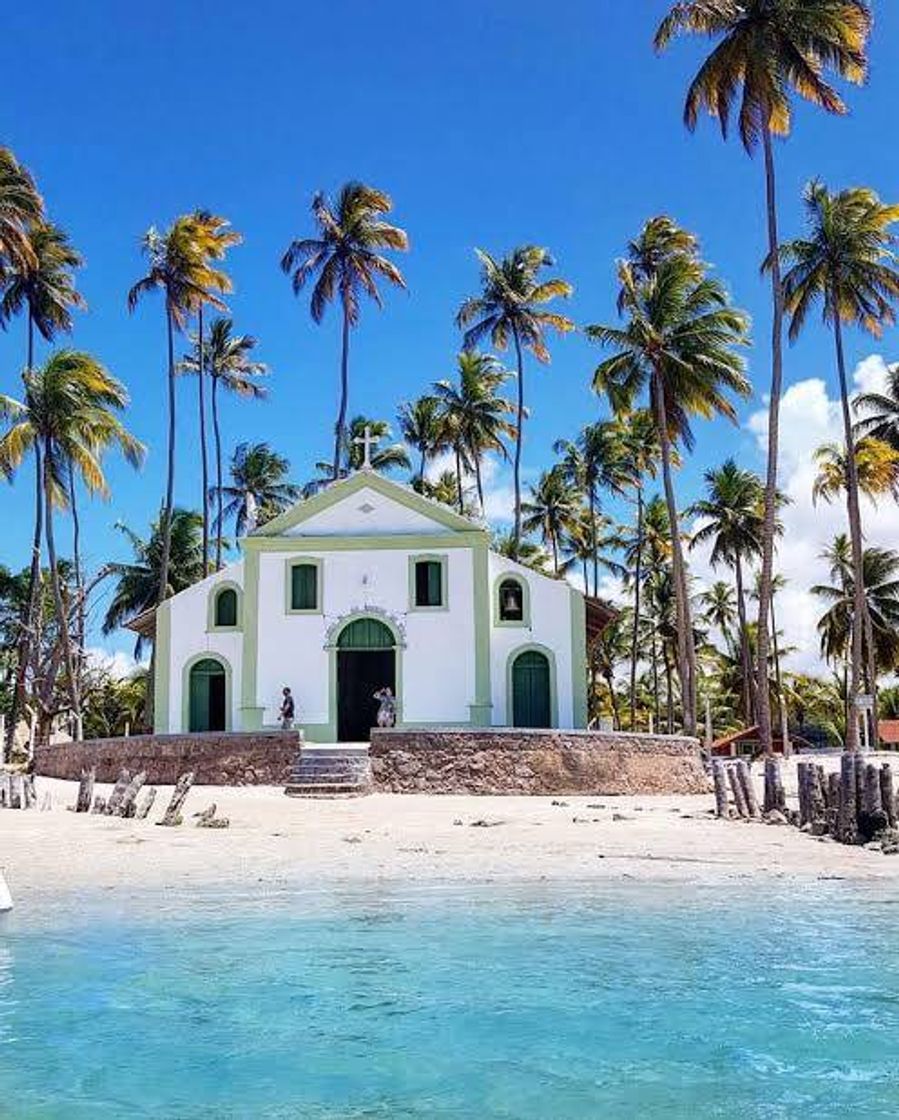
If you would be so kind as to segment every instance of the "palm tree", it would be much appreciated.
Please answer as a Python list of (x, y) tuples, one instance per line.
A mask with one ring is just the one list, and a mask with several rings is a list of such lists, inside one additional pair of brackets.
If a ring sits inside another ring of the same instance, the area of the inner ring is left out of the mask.
[(557, 577), (560, 573), (560, 548), (577, 523), (579, 511), (579, 495), (566, 478), (563, 470), (557, 466), (542, 473), (537, 483), (531, 486), (529, 500), (522, 503), (523, 522), (522, 527), (526, 534), (539, 532), (544, 545), (548, 545), (552, 556), (553, 572)]
[(516, 543), (514, 534), (510, 533), (494, 534), (491, 543), (491, 549), (499, 555), (544, 574), (548, 574), (548, 569), (551, 559), (544, 549), (534, 541), (522, 539)]
[(502, 439), (516, 436), (516, 427), (508, 418), (514, 411), (513, 407), (498, 391), (510, 375), (493, 356), (467, 350), (458, 355), (458, 386), (445, 379), (434, 383), (434, 393), (440, 405), (444, 429), (456, 452), (457, 470), (460, 474), (463, 463), (474, 473), (481, 514), (485, 512), (482, 466), (483, 457), (492, 451), (507, 459), (508, 455)]
[(426, 394), (411, 402), (404, 403), (400, 406), (397, 417), (401, 434), (404, 440), (420, 454), (419, 479), (425, 479), (428, 458), (444, 449), (444, 430), (439, 399), (433, 395)]
[(676, 34), (698, 34), (718, 40), (688, 88), (684, 114), (686, 126), (693, 131), (704, 108), (717, 119), (726, 139), (735, 103), (739, 99), (738, 126), (743, 147), (751, 157), (761, 141), (764, 156), (766, 203), (773, 309), (771, 386), (769, 403), (768, 450), (759, 612), (757, 669), (759, 737), (766, 751), (771, 752), (771, 718), (768, 679), (769, 638), (768, 623), (775, 537), (780, 402), (782, 385), (785, 301), (778, 252), (779, 240), (773, 136), (789, 136), (792, 121), (791, 92), (835, 115), (848, 111), (838, 92), (824, 79), (825, 68), (845, 79), (860, 84), (867, 75), (866, 43), (873, 19), (867, 0), (678, 0), (656, 31), (655, 49), (664, 49)]
[[(222, 303), (210, 290), (204, 296), (197, 299), (194, 309), (197, 317), (197, 333), (194, 341), (197, 355), (196, 371), (198, 375), (198, 408), (201, 463), (201, 483), (203, 522), (203, 551), (205, 570), (209, 569), (209, 469), (208, 465), (207, 414), (205, 395), (207, 369), (205, 360), (204, 307), (208, 303), (217, 308), (222, 308)], [(192, 215), (195, 227), (195, 237), (198, 253), (206, 263), (222, 261), (228, 249), (242, 243), (241, 235), (230, 229), (227, 220), (206, 211), (197, 211)], [(216, 271), (213, 284), (222, 294), (232, 291), (231, 281), (222, 271)]]
[[(613, 718), (613, 726), (616, 731), (621, 729), (621, 719), (620, 702), (615, 681), (615, 673), (618, 666), (628, 658), (629, 640), (627, 621), (623, 616), (619, 616), (606, 625), (590, 650), (591, 669), (594, 676), (601, 676), (606, 686)], [(591, 691), (595, 693), (595, 687)]]
[(456, 316), (457, 325), (464, 330), (463, 343), (466, 350), (474, 350), (487, 337), (495, 349), (504, 351), (511, 342), (515, 350), (518, 394), (515, 427), (517, 432), (514, 461), (514, 480), (515, 502), (513, 540), (520, 542), (522, 529), (521, 468), (524, 422), (526, 418), (523, 351), (530, 350), (539, 362), (546, 364), (551, 360), (545, 337), (548, 328), (564, 334), (575, 329), (574, 323), (565, 316), (545, 310), (545, 305), (558, 297), (569, 298), (574, 290), (567, 281), (557, 278), (541, 281), (539, 273), (555, 264), (547, 250), (538, 246), (526, 245), (517, 248), (499, 261), (479, 248), (476, 253), (481, 264), (481, 295), (464, 300)]
[(856, 411), (863, 414), (854, 427), (859, 436), (870, 436), (887, 442), (893, 449), (899, 451), (899, 362), (887, 367), (887, 381), (884, 391), (862, 393), (857, 396), (854, 403)]
[[(362, 469), (364, 462), (364, 452), (363, 443), (367, 428), (372, 439), (377, 441), (377, 447), (371, 452), (370, 463), (373, 470), (383, 472), (399, 469), (410, 469), (410, 461), (407, 448), (401, 443), (389, 442), (392, 438), (392, 430), (388, 421), (372, 419), (361, 414), (351, 419), (347, 432), (347, 444), (345, 458), (349, 472)], [(319, 464), (319, 470), (327, 470), (327, 464)]]
[[(553, 446), (554, 453), (562, 456), (561, 466), (570, 484), (586, 495), (592, 537), (598, 544), (599, 538), (598, 518), (601, 506), (600, 491), (605, 490), (618, 495), (623, 494), (632, 480), (622, 438), (622, 426), (616, 421), (605, 421), (586, 425), (574, 441), (558, 440)], [(592, 557), (593, 596), (598, 596), (600, 558), (597, 551)], [(589, 580), (584, 589), (590, 594)]]
[[(864, 660), (865, 666), (874, 672), (893, 672), (899, 663), (899, 552), (871, 546), (863, 551), (863, 583), (865, 590), (865, 608), (871, 621), (871, 627), (864, 637), (865, 644), (872, 642)], [(851, 543), (845, 534), (839, 534), (821, 557), (829, 563), (831, 584), (814, 586), (811, 592), (829, 604), (818, 625), (822, 656), (831, 662), (850, 657), (850, 670), (854, 636), (859, 618), (855, 585), (855, 572)], [(847, 726), (847, 740), (851, 739), (851, 730)], [(874, 681), (869, 679), (867, 686), (873, 689)]]
[(340, 380), (340, 401), (335, 430), (332, 478), (340, 478), (342, 457), (346, 449), (345, 431), (349, 397), (349, 348), (350, 330), (358, 325), (361, 295), (368, 295), (380, 309), (382, 301), (377, 282), (381, 277), (399, 288), (406, 288), (405, 279), (397, 266), (383, 254), (383, 250), (406, 251), (409, 245), (406, 232), (382, 219), (392, 208), (392, 201), (386, 193), (359, 182), (352, 181), (342, 186), (335, 204), (321, 191), (313, 197), (312, 211), (318, 237), (293, 240), (281, 260), (282, 271), (291, 276), (294, 294), (298, 295), (312, 277), (317, 277), (312, 291), (310, 310), (314, 323), (320, 324), (328, 304), (339, 294), (342, 313), (342, 338)]
[(413, 487), (425, 497), (455, 509), (464, 516), (473, 516), (475, 511), (471, 501), (471, 490), (463, 485), (460, 490), (459, 476), (452, 470), (444, 470), (436, 479), (418, 478), (413, 483)]
[(735, 590), (728, 582), (719, 580), (710, 585), (699, 597), (699, 602), (703, 609), (703, 617), (706, 622), (720, 631), (728, 646), (733, 645), (733, 624), (738, 619)]
[(0, 397), (0, 414), (13, 422), (0, 441), (0, 470), (10, 477), (21, 464), (26, 454), (37, 446), (41, 448), (45, 535), (56, 617), (59, 621), (66, 677), (73, 715), (80, 721), (81, 707), (79, 680), (69, 626), (69, 607), (64, 603), (54, 532), (53, 508), (65, 508), (68, 501), (68, 476), (76, 470), (90, 491), (108, 493), (101, 462), (102, 450), (115, 442), (134, 467), (142, 462), (143, 448), (124, 428), (116, 414), (126, 406), (128, 397), (124, 389), (94, 357), (80, 351), (64, 350), (53, 353), (43, 367), (25, 373), (25, 402), (19, 402), (7, 396)]
[(9, 147), (0, 146), (0, 284), (6, 278), (8, 268), (19, 269), (33, 265), (34, 258), (29, 236), (29, 227), (42, 221), (44, 214), (43, 202), (30, 173), (17, 159)]
[(163, 550), (159, 589), (159, 603), (164, 600), (168, 579), (170, 525), (174, 506), (176, 431), (176, 413), (174, 332), (184, 330), (189, 316), (205, 303), (223, 310), (225, 304), (213, 293), (229, 291), (231, 283), (226, 275), (210, 263), (215, 257), (209, 246), (226, 222), (202, 212), (179, 216), (164, 234), (151, 227), (142, 240), (141, 248), (149, 263), (148, 272), (132, 286), (127, 295), (128, 310), (133, 312), (142, 296), (157, 290), (162, 293), (164, 300), (167, 342), (168, 391), (167, 476), (162, 518)]
[[(899, 452), (883, 440), (870, 436), (855, 439), (854, 458), (858, 490), (873, 501), (887, 493), (899, 499)], [(812, 493), (814, 503), (820, 498), (829, 503), (839, 494), (846, 491), (850, 468), (844, 444), (829, 443), (821, 446), (815, 451), (814, 457), (818, 468)]]
[(608, 393), (615, 412), (629, 412), (645, 390), (654, 416), (661, 454), (663, 480), (672, 533), (674, 590), (676, 599), (678, 662), (686, 732), (694, 735), (696, 726), (696, 665), (689, 597), (672, 473), (672, 447), (679, 441), (689, 450), (693, 442), (689, 417), (721, 414), (733, 420), (736, 413), (726, 394), (748, 395), (750, 390), (736, 347), (748, 344), (748, 316), (731, 305), (725, 286), (708, 275), (708, 267), (699, 257), (694, 244), (689, 251), (679, 250), (660, 258), (653, 272), (642, 277), (629, 261), (619, 261), (620, 305), (627, 321), (623, 328), (600, 325), (586, 327), (588, 337), (616, 352), (598, 366), (594, 376), (595, 391)]
[[(233, 335), (233, 319), (222, 316), (212, 320), (202, 356), (204, 368), (211, 381), (211, 406), (213, 425), (216, 480), (212, 493), (216, 494), (217, 506), (215, 521), (217, 527), (215, 568), (220, 571), (222, 564), (222, 528), (224, 524), (223, 503), (223, 455), (219, 403), (219, 389), (227, 391), (243, 399), (264, 399), (267, 390), (256, 381), (268, 373), (265, 363), (253, 360), (252, 353), (258, 341), (251, 335)], [(196, 374), (200, 367), (200, 352), (199, 337), (192, 336), (193, 351), (183, 358), (179, 368)]]
[[(231, 484), (224, 487), (224, 518), (234, 519), (236, 536), (241, 537), (278, 515), (301, 497), (301, 487), (286, 481), (290, 466), (288, 459), (273, 451), (267, 443), (261, 442), (253, 444), (242, 443), (237, 446), (232, 457), (230, 469)], [(217, 535), (221, 537), (222, 525), (216, 525)]]
[[(609, 557), (608, 552), (620, 550), (624, 543), (622, 536), (607, 518), (593, 513), (587, 505), (580, 505), (572, 522), (568, 525), (565, 537), (561, 543), (561, 550), (571, 557), (559, 566), (561, 573), (566, 574), (577, 564), (581, 564), (586, 594), (590, 594), (591, 568), (595, 577), (598, 568), (618, 579), (624, 579), (628, 573), (625, 567)], [(598, 580), (593, 595), (598, 597)], [(561, 463), (558, 469), (565, 470)], [(573, 487), (578, 497), (580, 493)]]
[[(0, 307), (0, 326), (6, 327), (13, 317), (24, 311), (27, 317), (25, 375), (34, 368), (35, 330), (49, 343), (61, 333), (70, 333), (72, 329), (72, 309), (84, 309), (87, 304), (75, 288), (73, 271), (83, 265), (82, 257), (71, 245), (65, 232), (53, 224), (35, 220), (24, 232), (27, 253), (16, 253), (2, 271), (4, 287)], [(43, 470), (41, 445), (38, 440), (33, 447), (35, 468), (34, 513), (30, 583), (22, 624), (16, 686), (10, 720), (9, 736), (11, 740), (24, 699), (25, 675), (29, 661), (29, 649), (37, 619), (43, 530)], [(3, 150), (0, 148), (0, 180), (3, 179)]]
[(723, 563), (734, 572), (739, 628), (739, 651), (742, 675), (743, 716), (747, 724), (754, 723), (754, 697), (750, 659), (744, 573), (744, 564), (753, 562), (761, 555), (764, 518), (764, 488), (760, 479), (751, 471), (738, 467), (734, 459), (727, 459), (723, 466), (705, 471), (706, 497), (695, 502), (687, 509), (688, 516), (699, 518), (702, 522), (692, 535), (691, 548), (711, 543), (710, 563), (714, 569)]
[[(142, 538), (120, 521), (116, 527), (130, 543), (133, 554), (132, 562), (115, 562), (109, 566), (118, 581), (103, 622), (103, 633), (107, 635), (156, 606), (163, 566), (164, 544), (163, 517), (152, 524), (148, 539)], [(167, 596), (176, 594), (205, 578), (202, 555), (202, 515), (177, 507), (172, 512), (169, 553)], [(137, 637), (134, 654), (136, 660), (142, 657), (143, 638)]]
[[(820, 303), (824, 321), (832, 326), (846, 448), (855, 449), (853, 434), (842, 326), (856, 324), (879, 338), (884, 326), (895, 322), (895, 302), (899, 296), (899, 261), (892, 247), (898, 242), (890, 229), (899, 219), (899, 205), (885, 205), (869, 188), (851, 188), (832, 194), (820, 180), (808, 184), (804, 193), (808, 236), (788, 242), (766, 261), (769, 267), (777, 257), (787, 268), (783, 281), (786, 307), (791, 316), (790, 340), (798, 339), (811, 309)], [(850, 682), (850, 707), (855, 707), (862, 674), (862, 628), (867, 629), (862, 567), (864, 544), (859, 497), (859, 471), (854, 454), (846, 455), (847, 506), (853, 559), (857, 615), (863, 626), (854, 628)], [(849, 719), (847, 748), (858, 749), (857, 720)], [(873, 651), (873, 642), (869, 634), (868, 647)], [(873, 680), (873, 666), (868, 671)]]

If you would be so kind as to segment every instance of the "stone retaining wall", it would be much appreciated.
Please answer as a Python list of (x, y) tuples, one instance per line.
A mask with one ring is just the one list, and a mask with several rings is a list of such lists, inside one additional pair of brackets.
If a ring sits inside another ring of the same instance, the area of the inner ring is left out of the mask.
[(551, 730), (489, 729), (376, 730), (372, 731), (371, 762), (375, 789), (399, 793), (432, 793), (600, 795), (627, 794), (704, 794), (711, 788), (700, 759), (698, 739), (682, 737)]
[(134, 773), (145, 769), (149, 783), (160, 785), (173, 784), (183, 772), (194, 771), (196, 783), (204, 785), (282, 785), (286, 783), (301, 744), (300, 732), (263, 731), (248, 733), (223, 733), (150, 735), (93, 740), (38, 747), (35, 758), (37, 774), (76, 781), (83, 770), (94, 766), (98, 782), (114, 782), (123, 767)]

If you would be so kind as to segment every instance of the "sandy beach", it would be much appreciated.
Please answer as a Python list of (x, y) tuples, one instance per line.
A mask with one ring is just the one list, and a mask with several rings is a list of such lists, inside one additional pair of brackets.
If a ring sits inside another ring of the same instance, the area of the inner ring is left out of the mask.
[[(188, 798), (185, 824), (175, 829), (155, 826), (170, 791), (162, 788), (150, 821), (133, 821), (72, 813), (76, 784), (38, 778), (39, 797), (51, 792), (51, 811), (0, 812), (0, 861), (17, 904), (36, 894), (75, 895), (86, 890), (122, 891), (220, 885), (246, 890), (387, 880), (438, 882), (656, 880), (701, 883), (760, 877), (899, 880), (899, 858), (814, 838), (789, 827), (716, 820), (711, 813), (713, 797), (503, 797), (382, 795), (336, 801), (292, 799), (275, 787), (195, 787)], [(215, 801), (232, 826), (226, 830), (197, 830), (190, 815)]]

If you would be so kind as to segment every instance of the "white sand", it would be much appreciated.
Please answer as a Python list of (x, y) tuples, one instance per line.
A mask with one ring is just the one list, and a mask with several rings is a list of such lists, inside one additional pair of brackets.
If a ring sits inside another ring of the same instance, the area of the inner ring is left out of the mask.
[[(197, 885), (231, 885), (242, 890), (404, 880), (420, 883), (512, 881), (609, 882), (630, 879), (703, 883), (759, 877), (899, 880), (899, 857), (819, 840), (788, 827), (715, 820), (710, 814), (713, 797), (566, 797), (556, 806), (552, 798), (385, 795), (334, 801), (292, 799), (272, 787), (238, 788), (196, 787), (188, 797), (186, 824), (174, 829), (155, 826), (171, 791), (162, 788), (150, 821), (141, 822), (75, 814), (65, 809), (74, 802), (76, 784), (38, 778), (39, 798), (49, 789), (54, 804), (51, 812), (0, 811), (0, 863), (18, 905), (34, 894), (73, 895), (90, 888), (120, 892)], [(189, 815), (215, 801), (232, 826), (225, 831), (196, 829)], [(495, 827), (471, 827), (475, 820), (498, 822)]]

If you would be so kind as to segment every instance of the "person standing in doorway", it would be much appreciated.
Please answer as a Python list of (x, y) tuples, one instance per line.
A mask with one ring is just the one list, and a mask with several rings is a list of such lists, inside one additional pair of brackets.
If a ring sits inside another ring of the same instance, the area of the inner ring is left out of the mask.
[(292, 728), (295, 716), (295, 703), (290, 688), (285, 686), (282, 693), (282, 700), (279, 713), (280, 717), (282, 730), (289, 730)]

